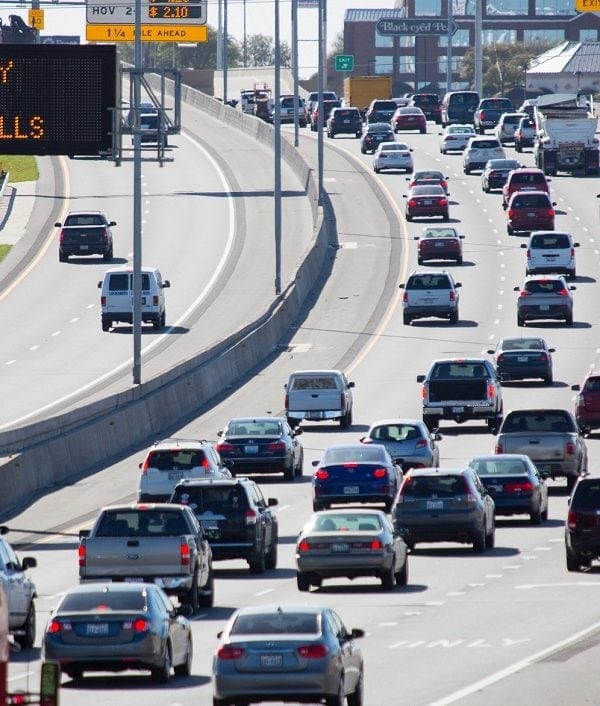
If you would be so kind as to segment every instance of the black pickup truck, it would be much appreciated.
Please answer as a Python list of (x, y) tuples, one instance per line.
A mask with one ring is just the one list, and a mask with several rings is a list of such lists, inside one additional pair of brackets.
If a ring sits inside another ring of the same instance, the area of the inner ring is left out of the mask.
[(497, 429), (502, 419), (503, 410), (502, 393), (500, 382), (491, 363), (485, 359), (476, 358), (454, 358), (450, 359), (440, 359), (433, 362), (427, 375), (417, 375), (417, 382), (423, 383), (422, 397), (423, 411), (423, 420), (430, 430), (437, 429), (440, 419), (449, 419), (461, 423), (471, 419), (484, 419), (490, 430)]
[(70, 256), (75, 255), (79, 256), (102, 255), (104, 261), (111, 261), (113, 257), (113, 239), (111, 227), (116, 225), (115, 221), (109, 221), (104, 214), (99, 211), (79, 211), (68, 213), (63, 223), (57, 221), (54, 227), (61, 228), (59, 239), (59, 262), (66, 262)]

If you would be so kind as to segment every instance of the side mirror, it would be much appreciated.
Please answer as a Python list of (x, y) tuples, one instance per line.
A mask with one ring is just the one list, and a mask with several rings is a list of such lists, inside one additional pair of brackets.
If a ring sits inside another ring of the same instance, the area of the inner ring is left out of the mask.
[(513, 286), (513, 291), (520, 291), (520, 287), (519, 286), (515, 286), (514, 288)]
[(413, 236), (413, 240), (419, 240), (420, 238), (420, 236)]
[(317, 467), (319, 465), (319, 461), (317, 460), (313, 460), (311, 463), (311, 464), (313, 467)]
[(578, 288), (575, 286), (570, 286), (569, 289), (570, 291), (574, 291)]
[(573, 242), (573, 247), (580, 247), (580, 243), (579, 242), (575, 242), (574, 244)]
[(399, 284), (399, 288), (401, 289), (405, 288), (405, 284), (404, 283), (400, 283), (402, 284)]
[(407, 198), (407, 194), (403, 194), (403, 198)]
[(419, 374), (421, 375), (417, 375), (416, 380), (416, 382), (421, 383), (425, 381), (425, 375)]
[(58, 228), (62, 227), (62, 223), (60, 222), (55, 222), (54, 226)]
[(349, 382), (348, 385), (349, 388), (353, 388), (355, 387), (355, 383), (353, 382)]
[(303, 434), (303, 429), (300, 427), (296, 427), (293, 431), (293, 435), (296, 436)]
[(164, 280), (163, 283), (163, 288), (170, 288), (171, 286), (171, 284), (169, 280)]
[(37, 566), (37, 562), (36, 558), (28, 556), (22, 559), (21, 565), (23, 570), (36, 567)]
[(528, 247), (528, 244), (524, 243), (521, 243), (520, 246), (520, 248), (525, 249)]
[(80, 529), (79, 532), (79, 539), (81, 539), (89, 537), (90, 533), (90, 530), (88, 529)]
[(488, 349), (487, 352), (489, 354), (493, 354), (496, 352), (492, 349)]
[(353, 628), (350, 634), (352, 639), (360, 638), (364, 637), (365, 633), (364, 629)]
[(461, 239), (465, 239), (465, 236), (463, 235), (459, 235), (460, 240)]
[(108, 225), (111, 227), (114, 226), (118, 225), (116, 221), (110, 221)]
[(184, 603), (178, 606), (175, 610), (175, 615), (180, 615), (184, 617), (189, 618), (193, 616), (194, 612), (193, 608), (190, 604)]
[(223, 433), (222, 429), (221, 431), (220, 429), (217, 433), (217, 437), (221, 437)]
[(283, 385), (284, 389), (288, 390), (287, 389), (287, 383)]
[(440, 433), (436, 432), (433, 435), (434, 440), (436, 441), (440, 441), (444, 438), (443, 437)]
[(579, 391), (581, 390), (581, 386), (578, 384), (573, 384), (575, 385), (571, 385), (571, 390), (574, 391)]
[(549, 347), (548, 352), (552, 353), (556, 352), (556, 349), (554, 348), (550, 348)]
[(270, 497), (267, 500), (267, 505), (270, 507), (278, 505), (278, 499)]
[(3, 525), (1, 526), (0, 527), (0, 535), (2, 535), (6, 534), (10, 531), (8, 527)]
[(460, 288), (462, 287), (462, 283), (460, 282), (456, 282), (455, 284), (455, 288)]
[(97, 287), (100, 288), (102, 287), (102, 281), (100, 281), (97, 283)]

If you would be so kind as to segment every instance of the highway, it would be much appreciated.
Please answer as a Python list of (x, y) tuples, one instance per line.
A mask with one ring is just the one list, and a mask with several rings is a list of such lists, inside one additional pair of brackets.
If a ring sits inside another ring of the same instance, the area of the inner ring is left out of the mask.
[[(481, 355), (502, 336), (531, 331), (546, 338), (554, 353), (554, 385), (550, 388), (535, 382), (513, 383), (503, 387), (505, 410), (530, 406), (572, 407), (571, 383), (578, 382), (598, 358), (598, 220), (595, 179), (559, 175), (551, 181), (553, 199), (558, 203), (557, 228), (571, 230), (579, 241), (574, 326), (543, 322), (517, 330), (514, 286), (522, 284), (525, 270), (521, 236), (507, 236), (499, 194), (483, 194), (478, 175), (463, 175), (461, 156), (439, 154), (437, 130), (430, 122), (428, 135), (398, 134), (414, 148), (415, 168), (442, 168), (450, 178), (451, 218), (465, 236), (463, 266), (446, 265), (462, 283), (459, 325), (429, 319), (403, 326), (397, 285), (416, 264), (414, 237), (426, 222), (405, 223), (402, 216), (406, 177), (398, 174), (365, 174), (363, 181), (350, 177), (350, 164), (360, 162), (371, 171), (371, 156), (360, 154), (358, 139), (327, 140), (326, 187), (336, 208), (339, 244), (328, 282), (277, 356), (272, 356), (256, 376), (175, 434), (213, 439), (230, 416), (283, 412), (283, 384), (293, 369), (341, 366), (356, 383), (354, 425), (344, 432), (334, 425), (307, 425), (301, 438), (305, 451), (305, 477), (291, 484), (276, 478), (260, 477), (265, 495), (279, 498), (280, 547), (278, 568), (261, 576), (250, 576), (243, 561), (216, 564), (215, 607), (194, 619), (194, 675), (157, 688), (144, 674), (93, 675), (78, 682), (64, 681), (60, 701), (65, 706), (121, 704), (124, 699), (140, 698), (149, 706), (207, 706), (211, 705), (210, 666), (218, 632), (237, 605), (292, 601), (334, 605), (349, 627), (363, 627), (367, 633), (361, 644), (365, 658), (365, 705), (373, 706), (465, 704), (469, 706), (505, 704), (594, 704), (600, 683), (597, 668), (599, 570), (595, 568), (583, 575), (566, 573), (563, 538), (567, 501), (563, 481), (551, 482), (549, 520), (537, 528), (525, 518), (498, 519), (495, 548), (477, 556), (470, 547), (450, 544), (420, 545), (410, 558), (409, 586), (387, 593), (372, 579), (326, 581), (321, 589), (299, 595), (294, 576), (294, 541), (311, 512), (310, 465), (327, 445), (357, 440), (374, 419), (397, 415), (418, 417), (421, 391), (415, 380), (436, 356)], [(40, 565), (31, 572), (37, 582), (39, 633), (62, 590), (77, 581), (77, 530), (90, 524), (101, 504), (134, 498), (142, 449), (135, 455), (45, 495), (7, 521), (13, 530), (7, 537), (22, 551), (36, 556)], [(482, 425), (442, 423), (441, 464), (454, 466), (493, 449), (494, 439)], [(10, 689), (23, 688), (39, 674), (39, 654), (37, 650), (15, 656), (10, 669)], [(600, 460), (598, 437), (587, 439), (592, 473)], [(372, 179), (387, 197), (375, 211), (368, 185)], [(316, 138), (303, 132), (302, 149)], [(532, 164), (530, 152), (521, 161)]]

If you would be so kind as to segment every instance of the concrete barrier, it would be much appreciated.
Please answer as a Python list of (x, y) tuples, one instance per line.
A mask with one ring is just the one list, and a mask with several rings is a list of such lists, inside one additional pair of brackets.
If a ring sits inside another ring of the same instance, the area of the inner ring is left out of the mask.
[[(74, 476), (82, 476), (134, 451), (158, 437), (174, 431), (250, 372), (258, 368), (274, 351), (328, 265), (328, 246), (335, 238), (335, 222), (328, 201), (322, 210), (317, 205), (318, 194), (313, 172), (293, 145), (282, 139), (282, 158), (288, 162), (305, 186), (312, 208), (314, 227), (314, 238), (292, 280), (262, 315), (217, 345), (167, 372), (136, 387), (49, 419), (0, 433), (0, 469), (2, 481), (2, 516), (31, 497)], [(267, 144), (273, 144), (273, 127), (185, 86), (182, 98), (187, 102)]]
[(9, 182), (10, 173), (0, 170), (0, 199), (4, 196), (5, 189)]

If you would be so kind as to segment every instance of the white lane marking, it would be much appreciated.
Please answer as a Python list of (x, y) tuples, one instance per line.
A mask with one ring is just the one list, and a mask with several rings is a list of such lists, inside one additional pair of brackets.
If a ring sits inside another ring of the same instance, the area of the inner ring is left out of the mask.
[(61, 334), (61, 331), (56, 331), (51, 334), (51, 337), (55, 337)]
[(445, 593), (448, 596), (460, 596), (465, 595), (465, 592), (463, 591), (453, 591)]
[(552, 549), (552, 547), (548, 547), (545, 546), (541, 547), (537, 547), (533, 550), (536, 551), (551, 551)]
[(34, 344), (36, 345), (31, 346), (29, 350), (31, 351), (35, 351), (36, 350), (40, 347), (39, 344)]
[(274, 591), (274, 589), (273, 588), (269, 588), (255, 593), (254, 596), (258, 597), (261, 596), (268, 594)]
[(291, 505), (287, 505), (288, 504), (280, 506), (277, 511), (279, 513), (285, 510), (287, 510), (291, 508)]
[(483, 679), (453, 693), (445, 696), (440, 700), (430, 703), (429, 706), (445, 706), (454, 703), (528, 667), (552, 653), (556, 651), (580, 640), (600, 629), (600, 621), (572, 635), (545, 648)]
[(524, 584), (514, 587), (518, 590), (531, 590), (541, 588), (584, 587), (582, 588), (600, 586), (600, 581), (591, 581), (558, 582), (554, 583)]
[[(225, 175), (211, 155), (192, 137), (182, 133), (199, 150), (204, 154), (205, 159), (211, 163), (226, 193), (229, 213), (229, 226), (225, 245), (220, 259), (211, 276), (203, 289), (192, 303), (172, 325), (167, 328), (166, 332), (158, 336), (141, 351), (142, 356), (160, 344), (170, 333), (174, 329), (180, 326), (208, 295), (224, 268), (234, 243), (236, 227), (234, 206), (231, 187), (228, 183)], [(0, 431), (22, 423), (63, 403), (100, 384), (115, 374), (131, 367), (134, 358), (129, 358), (121, 364), (83, 386), (52, 402), (17, 419), (12, 420), (1, 426)], [(51, 236), (39, 252), (45, 252), (54, 239), (53, 232)], [(0, 297), (0, 302), (12, 288), (8, 287)], [(40, 258), (36, 256), (31, 264), (37, 263)], [(28, 267), (19, 280), (32, 268)]]
[(504, 571), (505, 570), (517, 570), (522, 568), (522, 565), (506, 565), (502, 567)]
[(12, 359), (10, 360), (5, 362), (5, 365), (11, 365), (15, 363), (16, 361), (16, 359)]
[(78, 322), (80, 317), (74, 317), (68, 322), (72, 324)]
[(467, 584), (470, 588), (481, 587), (485, 586), (485, 583), (483, 582), (472, 582)]
[(95, 308), (96, 305), (94, 304), (88, 304), (86, 307), (86, 309), (90, 309)]
[(389, 621), (387, 622), (379, 622), (378, 625), (382, 627), (393, 627), (399, 624), (395, 621)]
[(408, 616), (415, 616), (420, 615), (424, 612), (422, 611), (404, 611), (403, 615)]
[(503, 574), (486, 574), (485, 577), (487, 579), (502, 578)]
[(424, 604), (424, 605), (429, 606), (441, 606), (445, 604), (445, 602), (443, 601), (429, 601)]

